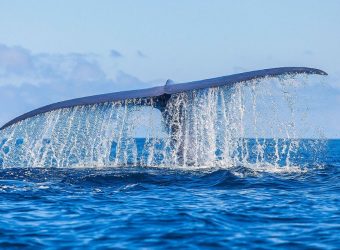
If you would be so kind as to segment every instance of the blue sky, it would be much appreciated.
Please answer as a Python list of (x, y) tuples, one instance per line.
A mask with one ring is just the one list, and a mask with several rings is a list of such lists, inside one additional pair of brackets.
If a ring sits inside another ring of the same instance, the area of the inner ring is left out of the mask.
[(326, 83), (321, 87), (308, 89), (312, 101), (311, 116), (315, 125), (322, 127), (327, 137), (340, 137), (340, 1), (333, 0), (323, 1), (300, 0), (272, 1), (266, 0), (214, 1), (105, 1), (67, 0), (49, 1), (22, 1), (0, 1), (0, 123), (39, 106), (52, 102), (80, 96), (160, 85), (168, 78), (181, 82), (218, 76), (244, 71), (281, 66), (305, 66), (321, 68), (329, 73)]

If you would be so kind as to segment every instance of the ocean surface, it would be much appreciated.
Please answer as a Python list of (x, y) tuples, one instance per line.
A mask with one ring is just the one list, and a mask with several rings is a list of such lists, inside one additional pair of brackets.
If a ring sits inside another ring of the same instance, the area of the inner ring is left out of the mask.
[(206, 168), (144, 167), (72, 168), (36, 168), (30, 167), (0, 168), (0, 249), (177, 249), (340, 249), (340, 140), (327, 140), (323, 151), (319, 153), (317, 162), (306, 154), (292, 166), (275, 167), (271, 165), (251, 166), (223, 166)]

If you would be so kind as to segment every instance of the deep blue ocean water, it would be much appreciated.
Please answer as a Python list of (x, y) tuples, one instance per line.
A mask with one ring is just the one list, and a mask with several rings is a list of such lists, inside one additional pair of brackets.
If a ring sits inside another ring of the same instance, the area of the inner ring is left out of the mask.
[[(328, 140), (324, 152), (320, 153), (318, 164), (313, 159), (307, 159), (307, 166), (280, 170), (264, 166), (259, 169), (242, 166), (236, 166), (224, 169), (189, 169), (136, 167), (125, 167), (101, 169), (87, 168), (67, 169), (47, 168), (0, 168), (0, 249), (130, 249), (142, 248), (147, 249), (328, 249), (340, 249), (340, 140)], [(306, 163), (307, 154), (302, 160)]]

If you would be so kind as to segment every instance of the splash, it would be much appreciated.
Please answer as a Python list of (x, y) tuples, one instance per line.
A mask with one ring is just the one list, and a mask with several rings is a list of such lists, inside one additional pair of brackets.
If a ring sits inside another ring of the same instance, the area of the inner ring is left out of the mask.
[(245, 82), (229, 86), (190, 91), (172, 95), (165, 109), (162, 113), (157, 109), (151, 99), (137, 99), (76, 107), (49, 112), (23, 121), (0, 132), (0, 167), (56, 167), (60, 168), (79, 167), (103, 167), (142, 166), (188, 168), (203, 168), (216, 167), (223, 168), (241, 165), (254, 167), (260, 170), (265, 166), (278, 167), (292, 167), (304, 157), (310, 159), (310, 155), (316, 155), (322, 144), (320, 140), (301, 140), (303, 133), (310, 130), (303, 114), (308, 113), (307, 107), (304, 112), (296, 103), (301, 103), (296, 90), (302, 86), (301, 79), (291, 78), (274, 78)]

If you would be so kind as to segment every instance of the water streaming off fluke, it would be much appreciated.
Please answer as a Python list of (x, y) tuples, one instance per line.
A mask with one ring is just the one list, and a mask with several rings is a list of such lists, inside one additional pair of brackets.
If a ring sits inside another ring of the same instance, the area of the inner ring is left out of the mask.
[(118, 166), (195, 167), (226, 167), (251, 164), (258, 166), (262, 165), (287, 166), (294, 165), (294, 158), (301, 157), (301, 150), (309, 154), (315, 154), (321, 146), (320, 140), (301, 141), (297, 138), (310, 128), (301, 115), (301, 107), (297, 104), (302, 102), (296, 94), (296, 89), (301, 87), (301, 78), (297, 79), (284, 77), (286, 79), (270, 78), (239, 83), (232, 85), (184, 92), (172, 95), (163, 113), (156, 107), (151, 98), (134, 99), (60, 109), (29, 118), (0, 131), (0, 166), (7, 167), (29, 166), (36, 167), (103, 167)]

